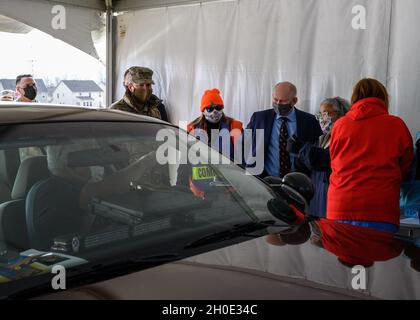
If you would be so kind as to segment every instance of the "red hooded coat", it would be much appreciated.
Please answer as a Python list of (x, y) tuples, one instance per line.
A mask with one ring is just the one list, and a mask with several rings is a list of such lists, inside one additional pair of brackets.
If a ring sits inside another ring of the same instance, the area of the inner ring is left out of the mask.
[(333, 220), (373, 221), (388, 222), (399, 226), (400, 212), (399, 203), (400, 187), (404, 178), (408, 176), (414, 156), (413, 151), (413, 141), (409, 131), (404, 122), (400, 118), (390, 115), (384, 102), (376, 98), (366, 98), (354, 104), (346, 116), (338, 120), (333, 128), (330, 148), (332, 173), (330, 179), (330, 184), (328, 193), (327, 218)]
[(394, 234), (363, 227), (354, 226), (323, 219), (318, 222), (321, 231), (323, 247), (330, 252), (336, 255), (341, 261), (351, 265), (362, 265), (366, 267), (373, 265), (375, 261), (386, 261), (398, 257), (402, 253), (404, 246), (402, 242), (395, 238)]

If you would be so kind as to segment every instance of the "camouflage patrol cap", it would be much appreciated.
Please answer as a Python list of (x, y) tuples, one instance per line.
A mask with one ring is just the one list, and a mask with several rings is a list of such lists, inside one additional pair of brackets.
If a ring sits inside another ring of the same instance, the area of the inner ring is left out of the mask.
[(134, 66), (132, 67), (131, 67), (126, 71), (125, 76), (124, 83), (126, 84), (130, 82), (132, 82), (138, 84), (154, 84), (154, 81), (152, 80), (153, 72), (151, 69), (144, 67)]

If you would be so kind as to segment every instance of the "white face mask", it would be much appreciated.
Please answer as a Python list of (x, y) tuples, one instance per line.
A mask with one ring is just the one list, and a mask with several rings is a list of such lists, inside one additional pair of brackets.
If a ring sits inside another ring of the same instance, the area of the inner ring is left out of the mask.
[(319, 122), (321, 129), (322, 130), (324, 134), (331, 132), (333, 126), (333, 122), (332, 117), (326, 112), (322, 112), (324, 113), (320, 113), (316, 114), (316, 118)]
[(324, 134), (331, 132), (333, 126), (333, 122), (332, 119), (327, 119), (329, 120), (320, 120), (319, 122), (322, 130)]
[(220, 122), (221, 119), (223, 115), (223, 111), (220, 111), (214, 110), (211, 112), (206, 111), (208, 110), (204, 110), (203, 114), (204, 114), (205, 119), (211, 123), (216, 123)]

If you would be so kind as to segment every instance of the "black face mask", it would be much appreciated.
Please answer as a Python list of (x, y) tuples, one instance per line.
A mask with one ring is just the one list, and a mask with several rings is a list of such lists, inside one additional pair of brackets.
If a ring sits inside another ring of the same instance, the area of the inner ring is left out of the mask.
[(285, 116), (289, 114), (293, 107), (291, 104), (277, 104), (273, 103), (273, 107), (276, 113), (282, 116)]
[(37, 94), (37, 90), (36, 86), (32, 85), (34, 86), (27, 86), (24, 90), (25, 94), (24, 96), (30, 100), (34, 100), (36, 98)]

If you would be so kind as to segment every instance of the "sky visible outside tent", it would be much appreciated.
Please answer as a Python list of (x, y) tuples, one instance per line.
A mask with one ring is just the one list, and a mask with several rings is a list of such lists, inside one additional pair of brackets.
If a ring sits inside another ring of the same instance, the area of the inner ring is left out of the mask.
[(2, 49), (0, 52), (0, 78), (15, 78), (17, 74), (27, 73), (31, 73), (37, 78), (44, 78), (46, 82), (69, 79), (93, 80), (99, 82), (105, 80), (105, 66), (99, 61), (85, 53), (77, 49), (38, 30), (35, 29), (26, 34), (20, 34), (0, 32), (0, 41)]

